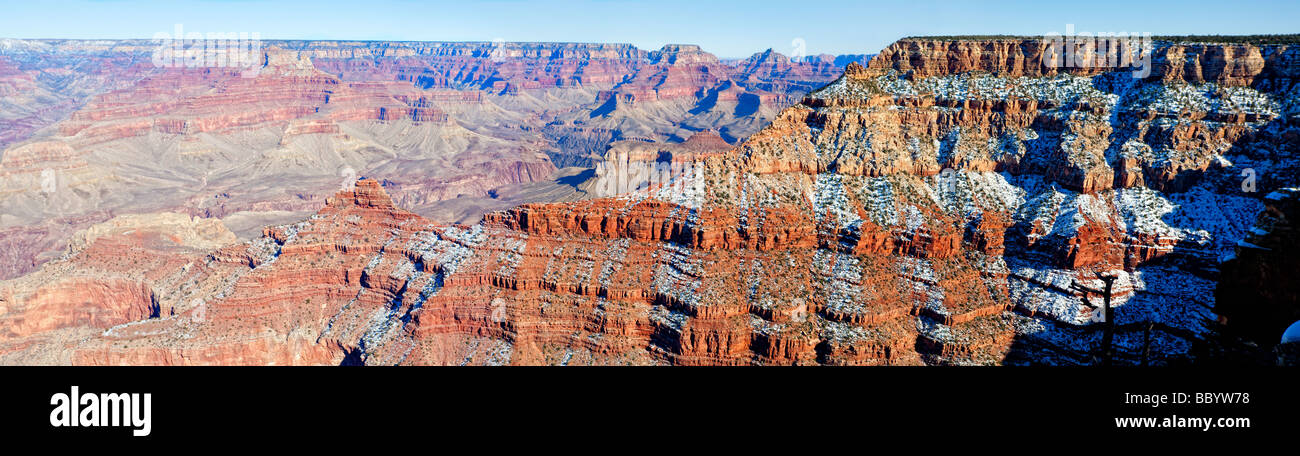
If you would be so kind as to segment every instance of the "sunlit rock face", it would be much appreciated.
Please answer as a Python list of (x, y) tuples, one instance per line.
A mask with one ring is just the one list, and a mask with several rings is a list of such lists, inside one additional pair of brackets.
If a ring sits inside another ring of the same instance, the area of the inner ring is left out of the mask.
[[(1156, 44), (1151, 75), (1135, 79), (1129, 69), (1044, 68), (1034, 60), (1039, 40), (906, 40), (896, 43), (865, 65), (850, 64), (843, 76), (780, 112), (770, 124), (738, 143), (701, 136), (674, 146), (618, 143), (608, 148), (586, 185), (611, 196), (564, 203), (533, 203), (490, 213), (477, 225), (440, 224), (405, 210), (393, 184), (366, 178), (326, 199), (323, 208), (300, 222), (268, 227), (256, 238), (213, 247), (173, 232), (208, 233), (182, 224), (146, 224), (132, 232), (103, 228), (82, 248), (45, 265), (34, 275), (2, 283), (3, 317), (16, 322), (0, 341), (0, 361), (9, 363), (164, 364), (1093, 364), (1104, 324), (1070, 287), (1073, 281), (1098, 289), (1097, 273), (1116, 277), (1112, 299), (1116, 364), (1208, 362), (1241, 348), (1219, 337), (1239, 313), (1219, 303), (1228, 277), (1238, 289), (1279, 274), (1245, 266), (1255, 238), (1270, 196), (1297, 179), (1297, 49), (1279, 45)], [(96, 284), (102, 292), (84, 306), (54, 306), (62, 287), (42, 274)], [(667, 47), (650, 65), (714, 65), (687, 47)], [(68, 326), (79, 308), (97, 309), (93, 323)], [(670, 67), (663, 81), (679, 77)]]

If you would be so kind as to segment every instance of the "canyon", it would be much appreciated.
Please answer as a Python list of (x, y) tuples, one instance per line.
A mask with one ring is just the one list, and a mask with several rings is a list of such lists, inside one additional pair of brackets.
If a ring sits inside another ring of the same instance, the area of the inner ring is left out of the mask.
[[(731, 64), (684, 44), (646, 53), (624, 45), (278, 43), (268, 48), (265, 68), (255, 79), (218, 71), (161, 71), (134, 81), (94, 79), (105, 90), (59, 120), (7, 109), (3, 117), (40, 133), (5, 147), (5, 242), (45, 256), (9, 253), (10, 279), (0, 282), (0, 364), (660, 365), (1096, 365), (1103, 324), (1114, 324), (1116, 363), (1165, 365), (1266, 359), (1269, 333), (1298, 317), (1292, 284), (1300, 110), (1300, 50), (1291, 44), (1156, 41), (1151, 75), (1135, 79), (1128, 70), (1041, 66), (1044, 43), (1037, 38), (901, 39), (865, 63), (819, 58), (794, 60), (769, 51)], [(1115, 277), (1113, 322), (1102, 322), (1070, 284), (1099, 287), (1098, 274)], [(32, 84), (19, 65), (0, 69), (10, 88)], [(41, 192), (42, 170), (56, 169), (56, 192)]]
[(241, 236), (259, 235), (262, 225), (296, 220), (318, 210), (330, 194), (360, 176), (382, 176), (390, 193), (403, 206), (441, 222), (474, 222), (485, 212), (529, 201), (556, 201), (585, 197), (571, 185), (575, 175), (594, 168), (610, 142), (622, 140), (680, 142), (700, 131), (713, 131), (733, 142), (754, 132), (802, 94), (837, 77), (842, 70), (829, 56), (792, 59), (771, 51), (729, 64), (693, 45), (670, 45), (653, 52), (623, 44), (265, 41), (257, 49), (256, 66), (155, 65), (157, 44), (147, 40), (28, 40), (0, 39), (0, 233), (5, 247), (0, 277), (19, 277), (58, 255), (74, 233), (119, 215), (175, 212), (223, 220)]

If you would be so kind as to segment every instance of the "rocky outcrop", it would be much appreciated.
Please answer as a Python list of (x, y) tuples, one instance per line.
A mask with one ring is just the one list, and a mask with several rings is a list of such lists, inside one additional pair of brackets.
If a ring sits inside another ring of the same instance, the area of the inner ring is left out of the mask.
[[(825, 304), (814, 298), (798, 309), (707, 291), (732, 274), (746, 274), (783, 260), (821, 269), (827, 258), (781, 253), (782, 243), (769, 243), (767, 260), (739, 256), (722, 246), (703, 257), (669, 243), (624, 238), (602, 246), (568, 232), (547, 233), (501, 220), (472, 228), (429, 225), (416, 216), (395, 208), (374, 180), (360, 180), (354, 190), (341, 192), (317, 215), (302, 223), (268, 229), (263, 239), (218, 250), (175, 271), (150, 268), (152, 276), (183, 275), (187, 280), (151, 282), (161, 312), (118, 322), (101, 335), (77, 341), (61, 354), (61, 362), (88, 364), (248, 364), (289, 363), (443, 364), (454, 362), (541, 364), (610, 363), (744, 364), (757, 361), (777, 363), (917, 363), (914, 332), (893, 323), (868, 338), (819, 347), (811, 334), (775, 332), (749, 321), (760, 316), (803, 328), (808, 313)], [(7, 317), (20, 322), (38, 299), (24, 290), (25, 283), (8, 284)], [(22, 336), (0, 344), (7, 362), (37, 362), (44, 353), (30, 350)], [(801, 275), (812, 297), (833, 268)], [(84, 270), (95, 263), (85, 257), (45, 267)], [(885, 316), (864, 316), (846, 308), (839, 319), (881, 319)], [(120, 237), (99, 237), (79, 256)], [(118, 249), (130, 253), (141, 252), (145, 244)], [(894, 312), (890, 318), (906, 317), (906, 312)]]
[[(1087, 66), (1055, 65), (1053, 54), (1065, 51), (1053, 48), (1053, 40), (1037, 37), (971, 40), (921, 37), (901, 40), (884, 49), (869, 65), (874, 70), (894, 70), (918, 79), (972, 72), (987, 72), (1007, 77), (1044, 77), (1065, 74), (1091, 76), (1124, 69), (1112, 64), (1108, 66), (1094, 65)], [(1151, 72), (1147, 78), (1167, 84), (1200, 84), (1213, 83), (1228, 87), (1253, 87), (1262, 80), (1281, 78), (1293, 79), (1300, 75), (1300, 61), (1295, 57), (1296, 49), (1288, 45), (1273, 45), (1169, 42), (1154, 36), (1155, 45), (1151, 55)], [(1090, 51), (1076, 44), (1081, 53)], [(1120, 46), (1137, 46), (1119, 41)]]
[(211, 249), (236, 242), (235, 237), (217, 222), (209, 220), (194, 220), (178, 214), (118, 217), (77, 233), (63, 258), (47, 264), (35, 273), (5, 283), (0, 288), (0, 319), (7, 329), (0, 337), (0, 347), (28, 347), (34, 342), (55, 352), (40, 352), (45, 358), (28, 358), (28, 362), (69, 363), (74, 353), (61, 352), (64, 337), (78, 338), (110, 331), (119, 326), (168, 316), (189, 305), (176, 297), (161, 296), (157, 290), (197, 286), (209, 272), (208, 294), (216, 284), (233, 278), (196, 263)]
[(78, 280), (74, 279), (48, 284), (26, 298), (22, 304), (22, 315), (6, 321), (6, 338), (20, 338), (64, 328), (85, 327), (104, 329), (116, 325), (158, 316), (160, 310), (156, 306), (151, 290), (143, 284), (109, 279), (95, 280)]

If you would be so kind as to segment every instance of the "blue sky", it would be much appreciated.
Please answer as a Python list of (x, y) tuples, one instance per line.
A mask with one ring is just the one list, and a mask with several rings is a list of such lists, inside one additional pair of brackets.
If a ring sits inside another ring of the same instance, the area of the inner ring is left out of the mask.
[(723, 57), (742, 57), (769, 48), (788, 54), (801, 39), (807, 53), (874, 53), (901, 36), (965, 34), (1039, 34), (1065, 31), (1066, 24), (1074, 24), (1077, 32), (1150, 32), (1154, 34), (1240, 34), (1300, 32), (1300, 0), (1144, 1), (1140, 0), (1036, 1), (944, 1), (936, 0), (848, 1), (828, 0), (734, 1), (684, 0), (635, 1), (631, 0), (513, 0), (457, 1), (369, 0), (360, 2), (326, 1), (189, 0), (169, 1), (102, 0), (3, 0), (0, 11), (0, 38), (149, 38), (159, 32), (169, 32), (180, 22), (186, 32), (260, 32), (262, 39), (362, 39), (389, 40), (622, 42), (653, 50), (667, 43), (693, 43)]

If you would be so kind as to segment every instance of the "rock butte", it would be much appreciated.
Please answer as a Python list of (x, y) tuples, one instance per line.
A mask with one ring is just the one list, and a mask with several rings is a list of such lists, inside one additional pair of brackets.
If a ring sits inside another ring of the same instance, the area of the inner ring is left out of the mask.
[[(201, 246), (225, 234), (181, 221), (116, 223), (96, 228), (88, 243), (26, 276), (0, 283), (0, 363), (145, 364), (1092, 364), (1101, 326), (1068, 287), (1073, 279), (1095, 286), (1094, 271), (1116, 275), (1116, 359), (1123, 364), (1171, 364), (1208, 360), (1239, 347), (1218, 337), (1224, 328), (1255, 332), (1261, 312), (1294, 312), (1293, 291), (1268, 294), (1266, 311), (1220, 304), (1215, 297), (1248, 293), (1267, 278), (1292, 273), (1271, 262), (1272, 249), (1295, 251), (1289, 221), (1294, 217), (1297, 137), (1297, 49), (1288, 45), (1156, 44), (1156, 71), (1137, 80), (1126, 70), (1059, 71), (1035, 66), (1038, 40), (946, 40), (906, 39), (780, 112), (770, 124), (732, 148), (711, 147), (703, 135), (690, 147), (611, 146), (599, 178), (631, 179), (634, 162), (690, 162), (692, 171), (637, 182), (632, 192), (584, 201), (527, 204), (491, 213), (474, 226), (437, 223), (398, 207), (378, 180), (365, 179), (327, 199), (324, 208), (302, 222), (269, 227), (258, 238), (210, 250)], [(667, 46), (651, 63), (713, 64), (689, 47)], [(1256, 191), (1243, 191), (1243, 169), (1254, 170)], [(607, 100), (645, 100), (633, 87)]]

